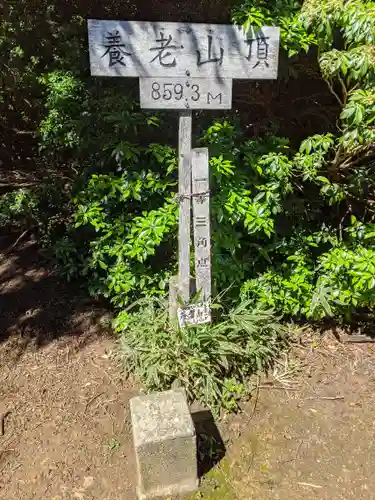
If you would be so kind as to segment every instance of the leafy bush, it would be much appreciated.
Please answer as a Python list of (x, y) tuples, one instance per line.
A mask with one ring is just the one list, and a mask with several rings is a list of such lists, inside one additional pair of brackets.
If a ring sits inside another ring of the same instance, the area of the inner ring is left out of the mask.
[[(354, 0), (344, 3), (338, 0), (321, 7), (321, 2), (268, 2), (258, 0), (237, 6), (232, 19), (243, 26), (280, 25), (283, 52), (281, 77), (290, 79), (300, 54), (316, 49), (322, 77), (338, 106), (338, 127), (307, 136), (300, 145), (274, 134), (278, 123), (269, 123), (261, 137), (248, 137), (239, 121), (228, 116), (202, 128), (195, 142), (210, 149), (213, 279), (219, 292), (230, 286), (229, 303), (236, 304), (240, 293), (256, 307), (260, 304), (273, 307), (285, 316), (322, 318), (328, 314), (348, 318), (355, 307), (371, 307), (374, 286), (371, 280), (355, 281), (355, 272), (367, 262), (366, 272), (371, 274), (373, 262), (373, 240), (360, 238), (359, 223), (369, 232), (373, 214), (371, 202), (375, 179), (370, 165), (373, 157), (373, 76), (370, 63), (374, 26), (370, 3)], [(158, 126), (172, 124), (163, 114), (157, 116), (140, 111), (130, 84), (124, 81), (86, 80), (82, 71), (65, 70), (64, 64), (57, 64), (53, 71), (44, 72), (38, 80), (44, 87), (45, 114), (40, 124), (40, 143), (43, 156), (61, 164), (70, 163), (73, 174), (72, 194), (65, 212), (72, 213), (66, 232), (55, 244), (56, 255), (68, 277), (84, 277), (92, 294), (106, 296), (114, 306), (121, 309), (141, 297), (163, 296), (167, 291), (170, 277), (176, 273), (177, 235), (177, 161), (175, 148), (167, 141), (162, 142)], [(352, 256), (346, 260), (345, 280), (336, 268), (341, 257)], [(71, 47), (70, 62), (75, 49), (80, 61), (81, 47)]]
[[(239, 89), (234, 94), (239, 113), (229, 114), (210, 123), (204, 113), (197, 114), (195, 143), (210, 149), (213, 279), (219, 292), (230, 286), (230, 295), (225, 299), (234, 306), (241, 295), (255, 307), (266, 304), (285, 316), (320, 319), (328, 315), (348, 319), (356, 308), (372, 308), (375, 285), (372, 279), (374, 260), (374, 239), (371, 235), (374, 221), (375, 161), (375, 92), (373, 64), (375, 39), (375, 21), (372, 2), (357, 0), (321, 2), (317, 0), (287, 1), (244, 0), (233, 11), (233, 21), (244, 26), (279, 25), (281, 29), (280, 79), (278, 83), (255, 82), (248, 93), (257, 96), (259, 102), (250, 109), (258, 114), (249, 117)], [(53, 248), (67, 276), (84, 278), (92, 294), (106, 296), (115, 307), (121, 309), (141, 297), (164, 296), (170, 276), (176, 273), (177, 237), (177, 200), (176, 116), (146, 113), (137, 105), (138, 89), (127, 79), (94, 79), (87, 76), (86, 48), (82, 43), (86, 28), (81, 17), (69, 18), (69, 24), (55, 22), (60, 14), (50, 5), (45, 31), (52, 30), (55, 44), (38, 44), (41, 60), (32, 59), (32, 46), (25, 46), (21, 32), (33, 39), (37, 25), (38, 13), (33, 12), (24, 30), (14, 29), (17, 18), (16, 9), (9, 10), (10, 20), (2, 24), (0, 42), (5, 49), (11, 47), (14, 69), (9, 76), (8, 88), (38, 87), (36, 101), (40, 103), (39, 142), (43, 165), (69, 170), (70, 190), (59, 206), (48, 196), (35, 203), (31, 216), (43, 230), (49, 243), (60, 235)], [(306, 134), (283, 138), (284, 123), (309, 121)], [(301, 97), (284, 101), (295, 88), (294, 77), (310, 89)], [(306, 107), (312, 109), (309, 120), (298, 120), (299, 112)], [(276, 116), (268, 102), (273, 100), (283, 111)], [(323, 110), (328, 106), (336, 113), (330, 120)], [(5, 201), (3, 221), (9, 204)], [(67, 229), (61, 237), (59, 227)], [(262, 119), (262, 127), (253, 125)], [(24, 110), (24, 105), (12, 107)]]
[(372, 308), (375, 304), (375, 248), (367, 248), (360, 245), (351, 248), (342, 244), (321, 255), (314, 264), (309, 256), (301, 254), (292, 256), (275, 271), (270, 270), (258, 277), (248, 281), (242, 286), (242, 294), (244, 298), (248, 298), (252, 304), (264, 304), (274, 308), (287, 317), (302, 317), (316, 319), (320, 319), (327, 316), (341, 318), (350, 319), (354, 311), (365, 307)]
[(132, 313), (130, 308), (120, 313), (114, 323), (115, 330), (119, 333), (119, 355), (127, 372), (136, 376), (147, 390), (163, 390), (173, 387), (184, 387), (190, 400), (199, 400), (217, 413), (222, 408), (232, 411), (237, 409), (239, 400), (249, 393), (249, 376), (257, 372), (268, 368), (288, 339), (287, 329), (280, 324), (269, 310), (249, 308), (249, 302), (244, 302), (222, 316), (222, 321), (215, 324), (180, 329), (169, 324), (168, 314), (164, 303), (155, 299), (138, 301), (135, 305), (137, 311)]
[[(353, 203), (367, 187), (356, 179), (351, 186), (329, 179), (330, 158), (336, 145), (333, 134), (314, 135), (303, 141), (298, 152), (293, 152), (286, 139), (269, 136), (262, 140), (244, 140), (239, 127), (226, 120), (210, 125), (203, 133), (199, 143), (210, 147), (211, 165), (213, 244), (213, 278), (219, 291), (231, 285), (232, 301), (236, 300), (240, 287), (243, 295), (255, 305), (259, 302), (272, 307), (286, 316), (317, 318), (334, 315), (348, 318), (358, 305), (371, 307), (374, 284), (367, 282), (368, 290), (352, 300), (349, 296), (344, 300), (340, 291), (343, 284), (323, 262), (340, 249), (353, 254), (373, 245), (371, 238), (363, 239), (357, 222), (347, 223), (346, 218), (350, 211), (340, 216), (340, 206), (344, 201)], [(94, 173), (87, 177), (87, 183), (73, 198), (74, 213), (70, 231), (56, 246), (56, 253), (62, 259), (68, 276), (80, 274), (89, 277), (90, 290), (94, 295), (103, 294), (117, 307), (123, 307), (141, 296), (163, 295), (166, 291), (170, 277), (176, 270), (177, 211), (178, 207), (174, 197), (176, 186), (176, 152), (167, 145), (152, 144), (144, 148), (123, 142), (116, 146), (107, 162), (114, 161), (118, 172)], [(373, 253), (368, 251), (370, 271)], [(361, 223), (367, 232), (372, 224)], [(354, 258), (352, 271), (357, 272)]]
[(38, 234), (40, 243), (46, 247), (50, 246), (65, 233), (66, 226), (71, 214), (70, 213), (69, 192), (64, 191), (64, 186), (56, 182), (53, 182), (47, 179), (45, 184), (41, 187), (36, 187), (32, 189), (16, 189), (0, 196), (0, 227), (19, 228), (31, 230)]
[(0, 197), (0, 226), (5, 226), (12, 225), (16, 227), (27, 227), (33, 219), (37, 205), (37, 199), (31, 191), (26, 189), (19, 189), (5, 194)]
[[(305, 1), (302, 7), (296, 2), (276, 2), (272, 8), (261, 0), (250, 5), (245, 2), (235, 13), (236, 21), (258, 25), (267, 20), (279, 20), (281, 25), (283, 16), (295, 21), (293, 40), (302, 48), (306, 40), (303, 31), (311, 34), (308, 44), (318, 46), (318, 60), (322, 76), (341, 109), (336, 133), (315, 134), (303, 140), (298, 152), (289, 158), (292, 177), (293, 192), (283, 205), (283, 227), (274, 225), (273, 240), (261, 249), (269, 261), (263, 272), (258, 272), (242, 285), (242, 295), (249, 298), (253, 304), (263, 303), (271, 306), (286, 316), (317, 318), (328, 316), (349, 319), (356, 308), (373, 308), (375, 297), (375, 268), (373, 228), (374, 212), (373, 208), (375, 143), (374, 116), (375, 91), (373, 65), (373, 46), (375, 39), (375, 20), (372, 2), (358, 0), (323, 2), (316, 0)], [(293, 55), (288, 37), (284, 37), (283, 48)]]

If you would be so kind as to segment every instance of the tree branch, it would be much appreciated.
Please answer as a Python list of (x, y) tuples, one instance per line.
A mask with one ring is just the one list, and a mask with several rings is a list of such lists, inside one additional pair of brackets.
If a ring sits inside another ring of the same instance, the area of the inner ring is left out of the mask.
[(343, 93), (343, 104), (346, 105), (347, 103), (348, 94), (347, 89), (343, 80), (340, 75), (338, 75), (338, 79), (341, 85)]
[(354, 167), (355, 166), (372, 156), (374, 152), (373, 148), (375, 147), (375, 143), (371, 143), (364, 146), (359, 146), (352, 151), (349, 155), (344, 155), (342, 162), (338, 162), (339, 158), (337, 160), (335, 164), (336, 157), (333, 163), (335, 167), (335, 170), (342, 170)]
[(329, 170), (337, 170), (337, 167), (339, 163), (340, 157), (343, 152), (343, 146), (344, 145), (340, 144), (336, 152), (334, 160), (332, 162), (330, 168), (329, 166)]
[(335, 97), (339, 103), (341, 107), (344, 107), (344, 103), (343, 102), (339, 96), (335, 91), (333, 88), (333, 87), (329, 80), (326, 80), (328, 86), (330, 91)]

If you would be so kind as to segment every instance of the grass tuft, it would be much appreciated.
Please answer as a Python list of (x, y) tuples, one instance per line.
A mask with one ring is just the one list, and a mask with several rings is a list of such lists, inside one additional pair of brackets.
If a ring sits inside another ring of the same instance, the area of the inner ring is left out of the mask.
[[(166, 304), (157, 299), (140, 300), (119, 315), (114, 322), (114, 328), (119, 333), (118, 353), (127, 373), (135, 375), (141, 382), (147, 391), (166, 390), (171, 388), (184, 387), (190, 400), (197, 400), (209, 407), (217, 415), (221, 409), (237, 411), (239, 402), (249, 394), (251, 375), (269, 369), (288, 341), (288, 329), (282, 325), (270, 310), (255, 309), (246, 301), (221, 316), (218, 322), (197, 327), (180, 328), (169, 324)], [(219, 305), (212, 305), (217, 309)]]

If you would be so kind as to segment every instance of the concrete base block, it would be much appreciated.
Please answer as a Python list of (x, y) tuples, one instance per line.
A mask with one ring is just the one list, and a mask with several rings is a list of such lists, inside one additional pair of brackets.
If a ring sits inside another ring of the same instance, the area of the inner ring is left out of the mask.
[(188, 407), (184, 391), (178, 390), (169, 391), (132, 398), (130, 402), (133, 435), (138, 473), (138, 500), (143, 500), (190, 493), (198, 488), (196, 438), (194, 425)]

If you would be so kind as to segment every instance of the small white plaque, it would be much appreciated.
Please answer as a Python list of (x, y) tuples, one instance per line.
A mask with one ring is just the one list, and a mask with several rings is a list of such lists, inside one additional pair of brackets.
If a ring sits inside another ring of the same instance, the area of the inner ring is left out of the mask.
[(232, 103), (232, 80), (228, 79), (216, 80), (197, 78), (166, 78), (140, 78), (140, 100), (141, 108), (150, 109), (173, 109), (178, 110), (187, 109), (231, 109)]
[(211, 323), (211, 312), (209, 303), (202, 303), (200, 304), (196, 304), (178, 309), (177, 313), (180, 327), (192, 326), (200, 324)]

